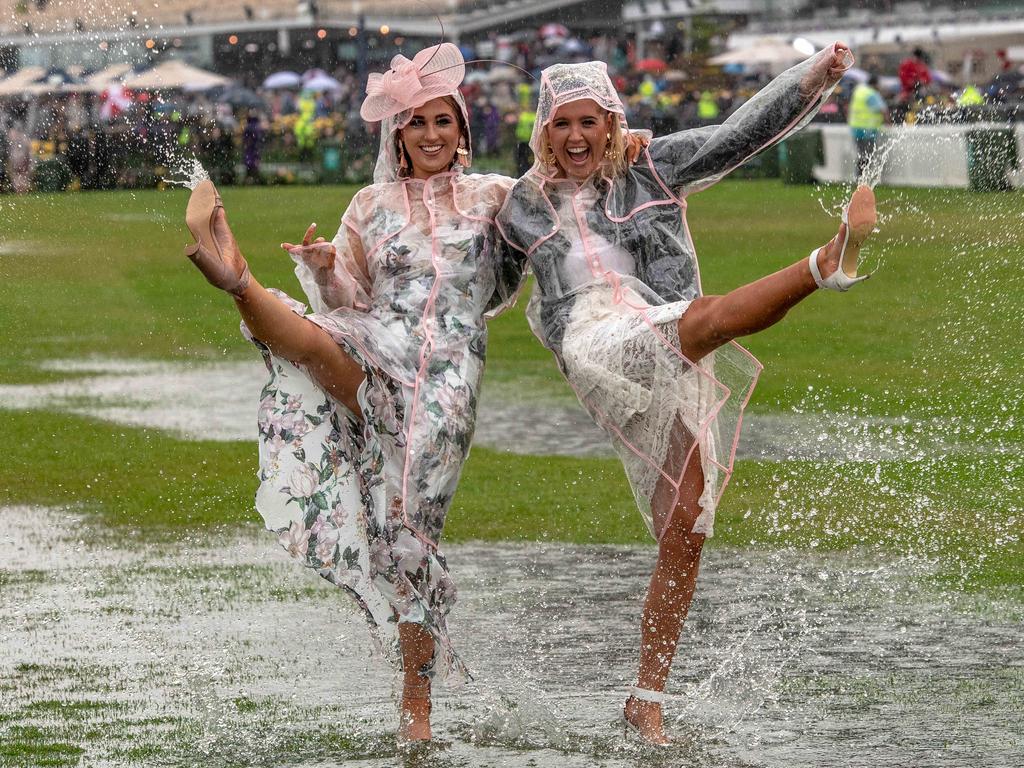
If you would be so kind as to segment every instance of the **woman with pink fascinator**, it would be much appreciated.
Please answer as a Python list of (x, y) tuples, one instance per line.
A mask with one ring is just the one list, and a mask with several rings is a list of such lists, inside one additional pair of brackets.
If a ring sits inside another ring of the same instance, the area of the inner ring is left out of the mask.
[(200, 184), (192, 194), (185, 218), (197, 242), (186, 252), (210, 282), (233, 296), (246, 334), (263, 353), (270, 376), (259, 407), (260, 484), (255, 506), (288, 552), (356, 599), (382, 652), (403, 671), (399, 734), (404, 741), (429, 740), (431, 680), (466, 680), (467, 671), (451, 644), (446, 621), (457, 592), (437, 545), (473, 433), (487, 334), (485, 320), (513, 303), (523, 278), (525, 258), (510, 253), (496, 233), (493, 218), (514, 181), (503, 176), (466, 174), (471, 147), (466, 106), (458, 90), (466, 68), (457, 47), (444, 43), (419, 52), (412, 60), (396, 55), (388, 72), (370, 76), (361, 114), (366, 121), (382, 121), (380, 150), (372, 184), (356, 193), (332, 242), (316, 237), (311, 225), (301, 245), (283, 244), (296, 263), (296, 272), (314, 312), (279, 292), (266, 289), (252, 276), (229, 228), (219, 196), (210, 181)]

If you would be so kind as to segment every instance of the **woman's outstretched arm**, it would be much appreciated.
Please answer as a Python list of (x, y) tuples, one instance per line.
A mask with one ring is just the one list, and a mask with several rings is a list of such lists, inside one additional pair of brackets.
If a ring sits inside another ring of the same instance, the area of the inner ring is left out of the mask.
[(647, 153), (655, 170), (669, 188), (680, 190), (685, 194), (710, 186), (751, 157), (795, 132), (808, 122), (828, 97), (832, 89), (852, 63), (849, 47), (842, 43), (836, 43), (778, 76), (745, 103), (722, 124), (682, 131), (652, 140)]

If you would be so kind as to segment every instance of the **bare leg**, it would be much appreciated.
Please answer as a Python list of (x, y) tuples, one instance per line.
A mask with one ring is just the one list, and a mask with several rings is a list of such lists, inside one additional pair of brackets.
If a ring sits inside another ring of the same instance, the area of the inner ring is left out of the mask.
[[(343, 351), (322, 328), (295, 313), (283, 302), (260, 285), (255, 278), (250, 278), (248, 285), (240, 294), (234, 296), (236, 307), (252, 334), (266, 344), (275, 355), (304, 366), (323, 389), (357, 415), (361, 415), (356, 394), (365, 376), (361, 366)], [(226, 252), (234, 251), (242, 259), (236, 242), (222, 210), (217, 210), (213, 233), (221, 248)]]
[[(683, 355), (695, 363), (718, 347), (736, 338), (761, 331), (780, 321), (792, 307), (818, 289), (805, 258), (777, 272), (736, 289), (722, 296), (707, 296), (696, 299), (678, 323)], [(841, 255), (844, 269), (852, 276), (855, 272), (857, 253), (874, 226), (875, 216), (874, 196), (868, 188), (860, 187), (850, 201), (851, 232), (845, 256), (842, 255), (842, 246), (847, 234), (847, 224), (842, 224), (837, 235), (817, 253), (817, 266), (824, 280), (839, 269)]]
[(430, 696), (430, 679), (420, 674), (420, 670), (429, 662), (434, 652), (434, 640), (419, 624), (404, 622), (398, 626), (403, 662), (403, 690), (400, 715), (399, 736), (401, 741), (406, 742), (430, 740), (432, 736), (430, 724), (431, 701)]
[[(641, 646), (637, 684), (639, 688), (663, 692), (676, 650), (681, 630), (694, 593), (704, 539), (703, 535), (690, 532), (701, 511), (698, 501), (703, 491), (704, 481), (699, 455), (695, 449), (682, 477), (679, 500), (659, 541), (658, 557), (644, 605), (641, 627)], [(626, 702), (625, 715), (645, 739), (656, 744), (668, 743), (662, 729), (662, 710), (660, 704), (630, 697)], [(674, 493), (671, 485), (663, 479), (655, 493), (655, 505), (659, 500), (669, 503)], [(672, 450), (683, 450), (685, 455), (685, 445)]]

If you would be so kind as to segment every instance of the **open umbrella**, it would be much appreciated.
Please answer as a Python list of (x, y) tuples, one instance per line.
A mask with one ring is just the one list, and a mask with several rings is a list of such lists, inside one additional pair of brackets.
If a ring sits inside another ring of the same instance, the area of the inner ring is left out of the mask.
[(767, 40), (748, 47), (727, 52), (713, 57), (708, 60), (709, 64), (721, 66), (727, 64), (760, 65), (785, 65), (795, 63), (806, 59), (806, 55), (797, 50), (789, 43), (779, 40)]
[(302, 88), (306, 90), (320, 92), (330, 91), (339, 92), (344, 90), (344, 86), (337, 80), (329, 75), (325, 71), (318, 69), (310, 69), (303, 76)]
[(643, 72), (648, 72), (654, 74), (659, 74), (663, 72), (667, 69), (667, 65), (664, 60), (655, 58), (646, 58), (637, 62), (634, 68), (638, 71)]
[(117, 82), (131, 71), (131, 65), (126, 63), (117, 63), (109, 66), (86, 77), (85, 82), (87, 89), (96, 93), (101, 93), (105, 90), (112, 84)]
[(172, 59), (158, 64), (151, 68), (136, 75), (125, 78), (123, 82), (125, 87), (134, 90), (155, 90), (164, 89), (192, 91), (203, 91), (225, 86), (232, 82), (229, 78), (192, 66), (182, 61)]
[(221, 101), (236, 107), (253, 108), (265, 108), (266, 104), (260, 96), (251, 90), (237, 85), (233, 85), (226, 88), (218, 94), (217, 100)]
[(539, 31), (539, 36), (544, 40), (564, 40), (569, 38), (571, 33), (565, 25), (554, 23), (550, 23), (542, 26)]
[(861, 68), (852, 67), (843, 73), (842, 78), (857, 83), (866, 83), (870, 78), (870, 74)]
[(26, 67), (21, 69), (4, 79), (0, 80), (0, 96), (7, 96), (20, 95), (25, 93), (27, 87), (36, 83), (46, 76), (46, 69), (39, 67)]
[(300, 86), (302, 82), (302, 77), (299, 73), (291, 71), (280, 71), (271, 74), (263, 81), (262, 87), (266, 89), (283, 89), (296, 88)]

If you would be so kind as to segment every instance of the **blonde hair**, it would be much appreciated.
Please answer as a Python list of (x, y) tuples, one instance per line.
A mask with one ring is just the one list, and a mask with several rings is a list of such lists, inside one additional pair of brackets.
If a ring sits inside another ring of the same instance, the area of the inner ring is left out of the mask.
[[(606, 118), (610, 117), (613, 124), (612, 128), (608, 131), (610, 138), (606, 145), (606, 154), (599, 167), (603, 175), (614, 178), (625, 174), (628, 165), (626, 155), (626, 137), (627, 133), (621, 126), (617, 114), (604, 110)], [(539, 151), (535, 159), (541, 164), (549, 168), (559, 167), (554, 157), (548, 137), (546, 125), (539, 135)], [(550, 164), (547, 160), (548, 156), (554, 160)]]

